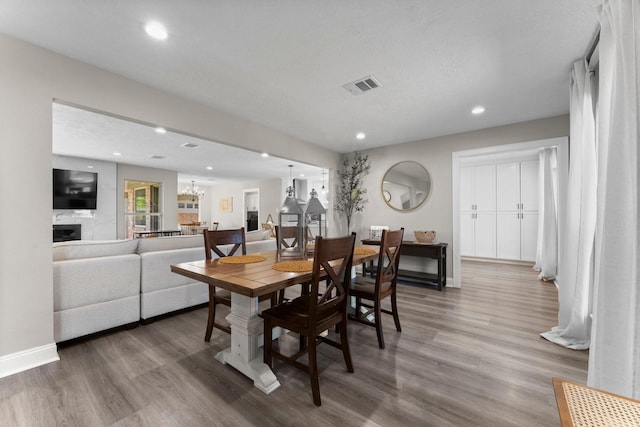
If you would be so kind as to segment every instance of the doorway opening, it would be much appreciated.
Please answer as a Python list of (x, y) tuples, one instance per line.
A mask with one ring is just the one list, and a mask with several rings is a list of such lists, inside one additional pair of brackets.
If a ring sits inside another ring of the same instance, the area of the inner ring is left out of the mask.
[(126, 238), (129, 239), (136, 237), (137, 233), (152, 232), (162, 230), (162, 216), (160, 199), (161, 195), (161, 183), (134, 181), (125, 180), (125, 228)]
[(243, 212), (243, 221), (246, 231), (256, 231), (259, 227), (259, 221), (260, 191), (259, 187), (254, 189), (249, 189), (243, 190), (243, 197), (244, 201)]
[[(556, 147), (557, 151), (558, 179), (558, 201), (566, 200), (565, 193), (568, 171), (568, 137), (563, 137), (549, 139), (510, 144), (463, 151), (453, 153), (452, 162), (452, 187), (453, 261), (453, 275), (455, 287), (460, 287), (462, 274), (461, 267), (461, 246), (463, 242), (461, 236), (463, 232), (468, 232), (461, 221), (461, 195), (462, 167), (470, 164), (481, 163), (485, 161), (495, 161), (537, 151), (546, 147)], [(562, 203), (558, 203), (557, 216), (558, 220), (558, 246), (562, 247), (563, 243), (559, 237), (563, 234), (559, 231), (563, 228)]]

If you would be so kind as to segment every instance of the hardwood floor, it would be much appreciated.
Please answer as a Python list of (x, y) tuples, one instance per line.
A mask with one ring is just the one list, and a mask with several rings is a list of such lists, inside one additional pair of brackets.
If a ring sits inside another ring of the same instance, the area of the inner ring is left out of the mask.
[[(319, 346), (320, 386), (323, 406), (314, 408), (308, 377), (303, 372), (275, 360), (274, 368), (282, 387), (267, 396), (253, 386), (248, 378), (213, 359), (216, 353), (229, 345), (229, 336), (216, 330), (209, 344), (202, 341), (208, 315), (205, 307), (131, 329), (100, 336), (59, 349), (61, 361), (0, 379), (0, 426), (102, 426), (330, 426), (547, 426), (560, 425), (551, 382), (554, 375), (585, 384), (588, 353), (564, 349), (538, 336), (556, 324), (557, 294), (554, 284), (538, 281), (530, 267), (464, 261), (462, 289), (447, 288), (442, 291), (401, 284), (398, 298), (402, 333), (396, 333), (391, 315), (383, 319), (386, 349), (379, 349), (374, 328), (353, 322), (348, 329), (356, 373), (348, 374), (340, 351), (328, 346)], [(281, 339), (284, 346), (297, 347), (297, 338), (288, 336)]]

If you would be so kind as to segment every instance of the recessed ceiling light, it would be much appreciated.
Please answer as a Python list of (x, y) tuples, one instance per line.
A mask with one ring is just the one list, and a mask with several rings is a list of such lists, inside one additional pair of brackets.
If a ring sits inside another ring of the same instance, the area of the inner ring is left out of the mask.
[(303, 177), (305, 176), (304, 173), (299, 173), (301, 174), (298, 176)]
[(93, 169), (95, 167), (93, 165), (89, 165), (87, 166), (89, 169)]
[(211, 166), (206, 166), (206, 169), (209, 170), (213, 170), (213, 167)]
[(122, 156), (122, 153), (118, 152), (113, 152), (112, 154), (115, 156)]
[(485, 112), (485, 108), (482, 106), (476, 106), (471, 110), (472, 114), (477, 115), (481, 114)]
[(165, 128), (161, 127), (156, 127), (155, 130), (156, 133), (161, 134), (166, 134), (166, 132), (167, 132)]
[(194, 143), (188, 142), (186, 143), (181, 144), (181, 147), (195, 149), (199, 147), (199, 145)]
[(144, 29), (147, 34), (151, 37), (158, 40), (166, 40), (168, 37), (168, 33), (165, 27), (160, 22), (152, 21), (145, 24)]
[(366, 135), (364, 132), (359, 132), (356, 134), (356, 138), (359, 140), (361, 140), (365, 139)]
[(268, 158), (269, 156), (269, 154), (265, 152), (264, 152), (260, 155), (264, 158)]

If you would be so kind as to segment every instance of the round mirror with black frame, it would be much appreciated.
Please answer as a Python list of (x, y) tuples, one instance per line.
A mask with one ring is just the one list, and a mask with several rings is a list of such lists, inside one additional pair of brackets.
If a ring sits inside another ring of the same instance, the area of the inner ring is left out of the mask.
[(417, 208), (423, 204), (429, 196), (431, 185), (430, 175), (426, 169), (420, 164), (414, 161), (402, 161), (391, 166), (384, 175), (381, 185), (381, 191), (383, 198), (390, 208), (400, 211), (409, 211)]

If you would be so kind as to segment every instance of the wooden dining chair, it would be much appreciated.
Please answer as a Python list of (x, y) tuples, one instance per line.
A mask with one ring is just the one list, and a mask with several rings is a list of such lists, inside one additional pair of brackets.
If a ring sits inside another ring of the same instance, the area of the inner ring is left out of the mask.
[[(324, 342), (342, 350), (348, 373), (354, 372), (347, 336), (347, 293), (350, 280), (355, 240), (355, 232), (349, 236), (334, 238), (317, 238), (315, 249), (310, 293), (261, 312), (264, 322), (264, 337), (271, 337), (273, 328), (278, 326), (301, 335), (301, 348), (298, 353), (288, 356), (274, 350), (272, 340), (264, 339), (264, 362), (272, 369), (274, 357), (298, 368), (309, 374), (312, 388), (313, 401), (316, 406), (321, 406), (316, 349), (318, 344)], [(324, 331), (332, 329), (335, 325), (340, 335), (340, 342), (321, 336)], [(325, 280), (325, 273), (329, 279), (327, 289), (319, 294), (320, 282)], [(304, 365), (297, 360), (306, 353), (308, 357), (308, 365)]]
[[(358, 276), (350, 286), (349, 293), (356, 301), (355, 314), (349, 316), (350, 319), (376, 328), (378, 343), (381, 349), (385, 348), (382, 326), (381, 313), (392, 314), (397, 331), (402, 332), (398, 314), (396, 292), (396, 283), (404, 228), (394, 231), (383, 230), (381, 239), (379, 256), (375, 275), (375, 279), (371, 277)], [(382, 301), (389, 296), (391, 300), (391, 311), (382, 308)], [(373, 322), (367, 319), (372, 313), (375, 317)], [(371, 302), (371, 305), (361, 303), (363, 299)], [(362, 307), (369, 308), (366, 312), (362, 313)]]
[[(297, 239), (298, 235), (298, 228), (294, 226), (284, 226), (274, 225), (276, 241), (279, 249), (294, 248), (298, 243)], [(279, 290), (278, 303), (281, 303), (285, 301), (285, 289)], [(308, 293), (308, 288), (309, 282), (299, 284), (303, 286), (301, 293)], [(291, 286), (288, 288), (292, 288)]]
[[(206, 259), (212, 259), (215, 253), (218, 257), (233, 256), (240, 249), (242, 255), (246, 255), (246, 242), (244, 228), (239, 229), (219, 230), (204, 230), (203, 233)], [(214, 285), (209, 285), (209, 308), (207, 326), (205, 337), (205, 341), (209, 343), (214, 326), (223, 331), (230, 333), (230, 326), (215, 322), (216, 306), (222, 304), (231, 307), (231, 293), (223, 289), (216, 289)], [(276, 304), (277, 295), (274, 293), (259, 297), (259, 301), (271, 300), (272, 306)], [(233, 245), (226, 251), (220, 247), (224, 245)]]

